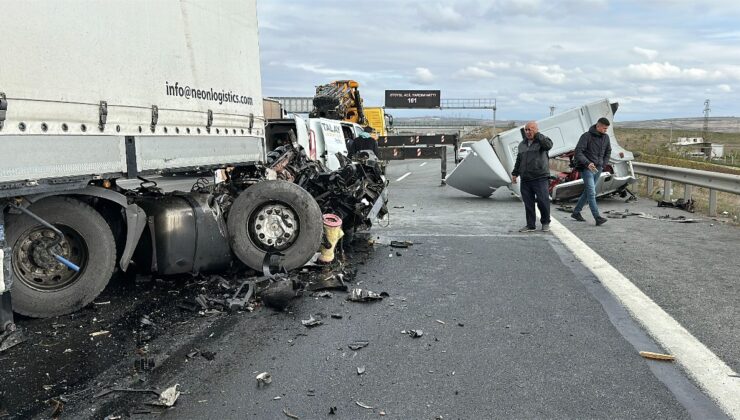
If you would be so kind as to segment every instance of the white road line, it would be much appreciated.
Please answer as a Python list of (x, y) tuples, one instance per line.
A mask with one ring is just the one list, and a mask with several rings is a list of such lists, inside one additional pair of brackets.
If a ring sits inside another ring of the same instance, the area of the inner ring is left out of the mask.
[(602, 283), (610, 291), (653, 338), (669, 353), (675, 356), (677, 361), (683, 368), (699, 385), (730, 417), (740, 419), (740, 379), (730, 376), (737, 374), (711, 351), (617, 270), (564, 226), (553, 218), (551, 222), (551, 231)]
[(422, 167), (428, 163), (426, 162), (424, 162), (420, 164), (420, 167)]
[(403, 175), (397, 179), (396, 178), (396, 182), (398, 182), (406, 178), (407, 176), (411, 175), (411, 172), (407, 172), (407, 173)]

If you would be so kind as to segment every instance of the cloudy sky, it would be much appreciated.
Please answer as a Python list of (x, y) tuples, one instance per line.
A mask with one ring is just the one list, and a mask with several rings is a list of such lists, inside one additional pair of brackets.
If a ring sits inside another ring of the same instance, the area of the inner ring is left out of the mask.
[[(702, 116), (704, 99), (711, 99), (711, 116), (740, 116), (740, 0), (722, 0), (701, 2), (677, 0), (509, 0), (375, 0), (371, 1), (289, 0), (257, 0), (264, 96), (312, 96), (316, 85), (347, 78), (359, 80), (366, 105), (382, 105), (385, 89), (440, 89), (443, 98), (497, 98), (499, 119), (531, 119), (548, 115), (550, 104), (563, 110), (606, 97), (621, 104), (616, 120), (635, 120), (672, 117)], [(474, 111), (425, 111), (424, 115), (477, 116)]]

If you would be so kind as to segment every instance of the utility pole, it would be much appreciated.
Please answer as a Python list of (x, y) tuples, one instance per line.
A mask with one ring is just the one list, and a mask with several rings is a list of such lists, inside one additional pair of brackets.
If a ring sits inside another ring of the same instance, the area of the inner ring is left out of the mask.
[(493, 137), (497, 136), (496, 135), (496, 119), (497, 103), (495, 98), (493, 101), (493, 105), (492, 109), (493, 113)]
[(706, 99), (704, 103), (704, 118), (702, 134), (704, 143), (708, 141), (708, 128), (709, 122), (710, 104), (710, 100)]

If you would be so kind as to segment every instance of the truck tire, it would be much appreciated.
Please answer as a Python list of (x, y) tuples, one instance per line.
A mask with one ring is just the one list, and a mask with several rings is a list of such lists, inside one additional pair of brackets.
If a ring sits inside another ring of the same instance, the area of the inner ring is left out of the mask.
[(286, 181), (275, 180), (260, 182), (248, 188), (237, 197), (230, 210), (227, 222), (232, 250), (239, 259), (250, 268), (261, 271), (264, 257), (267, 251), (273, 250), (285, 254), (281, 261), (283, 267), (288, 270), (300, 267), (310, 260), (320, 248), (323, 229), (322, 215), (318, 204), (309, 193), (297, 185)]
[(57, 262), (46, 249), (55, 237), (52, 231), (25, 214), (16, 215), (12, 214), (6, 218), (8, 246), (12, 248), (12, 265), (14, 276), (12, 295), (14, 311), (25, 316), (40, 318), (64, 315), (80, 309), (95, 299), (106, 286), (115, 268), (116, 255), (116, 245), (111, 229), (102, 216), (90, 206), (76, 199), (65, 197), (51, 197), (33, 204), (28, 208), (36, 215), (55, 226), (64, 233), (64, 240), (50, 249), (81, 267), (78, 273)]

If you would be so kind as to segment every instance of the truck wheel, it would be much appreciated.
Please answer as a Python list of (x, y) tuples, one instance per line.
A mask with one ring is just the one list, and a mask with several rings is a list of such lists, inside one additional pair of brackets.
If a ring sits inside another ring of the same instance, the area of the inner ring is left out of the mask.
[[(80, 309), (95, 299), (106, 286), (114, 270), (116, 258), (116, 245), (110, 227), (99, 213), (85, 203), (71, 198), (52, 197), (30, 205), (29, 210), (56, 227), (64, 233), (64, 239), (58, 245), (53, 245), (55, 233), (26, 215), (9, 215), (6, 219), (8, 244), (12, 249), (12, 263), (14, 282), (12, 290), (13, 308), (19, 314), (39, 318), (63, 315)], [(80, 267), (80, 271), (76, 272), (59, 263), (49, 251), (64, 257)]]
[(282, 180), (260, 182), (248, 188), (237, 197), (230, 210), (227, 221), (232, 250), (239, 259), (250, 268), (261, 271), (265, 252), (272, 250), (281, 252), (284, 256), (282, 260), (282, 266), (289, 270), (304, 266), (320, 248), (323, 226), (320, 208), (312, 196), (298, 185)]

